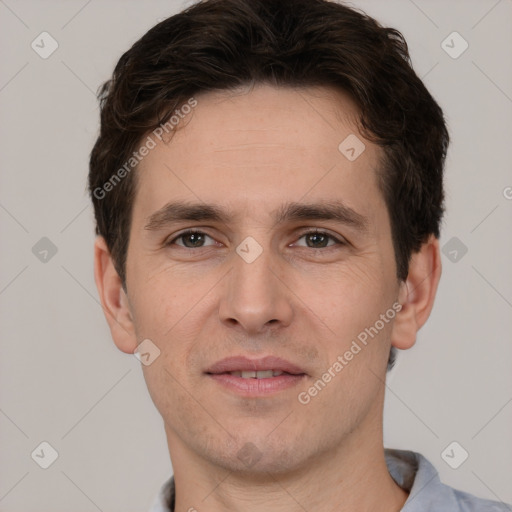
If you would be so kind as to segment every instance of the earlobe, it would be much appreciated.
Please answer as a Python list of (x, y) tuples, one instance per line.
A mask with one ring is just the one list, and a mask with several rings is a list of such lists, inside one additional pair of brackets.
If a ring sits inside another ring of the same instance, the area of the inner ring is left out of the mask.
[(117, 347), (122, 351), (126, 353), (133, 353), (137, 345), (135, 332), (132, 315), (128, 298), (122, 286), (121, 280), (116, 270), (109, 250), (103, 237), (97, 236), (94, 247), (94, 270), (95, 280), (103, 310), (111, 332), (112, 337)]
[(409, 266), (409, 271), (406, 281), (400, 284), (399, 301), (402, 307), (395, 320), (391, 337), (391, 345), (399, 349), (408, 349), (414, 345), (417, 333), (427, 320), (432, 310), (437, 289), (441, 274), (441, 262), (439, 240), (432, 235), (427, 242), (423, 244), (419, 251), (413, 254)]

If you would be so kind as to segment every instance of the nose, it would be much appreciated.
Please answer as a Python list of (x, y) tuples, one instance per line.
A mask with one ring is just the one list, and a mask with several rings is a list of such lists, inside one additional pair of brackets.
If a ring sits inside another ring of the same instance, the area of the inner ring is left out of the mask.
[(285, 283), (286, 279), (284, 273), (280, 267), (277, 257), (273, 257), (270, 250), (267, 246), (256, 260), (249, 263), (235, 253), (233, 259), (233, 268), (227, 275), (219, 310), (220, 320), (230, 328), (237, 328), (247, 335), (263, 334), (268, 330), (273, 331), (290, 325), (293, 315), (291, 299), (293, 295)]

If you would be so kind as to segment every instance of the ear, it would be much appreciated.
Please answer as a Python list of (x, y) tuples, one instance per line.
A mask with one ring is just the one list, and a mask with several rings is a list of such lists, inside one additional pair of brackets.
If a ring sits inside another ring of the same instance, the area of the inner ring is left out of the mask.
[(439, 242), (440, 241), (432, 235), (427, 242), (423, 244), (419, 251), (413, 254), (409, 266), (409, 271), (406, 281), (400, 284), (399, 299), (402, 308), (396, 316), (391, 336), (391, 345), (399, 349), (407, 349), (413, 346), (416, 340), (417, 331), (424, 325), (431, 312), (441, 274), (441, 260)]
[(113, 261), (104, 238), (99, 235), (96, 239), (94, 247), (94, 272), (96, 285), (98, 290), (103, 310), (107, 321), (109, 325), (112, 337), (116, 345), (122, 352), (129, 353), (133, 353), (137, 346), (136, 337), (130, 305), (126, 294), (123, 289), (121, 280), (114, 266)]

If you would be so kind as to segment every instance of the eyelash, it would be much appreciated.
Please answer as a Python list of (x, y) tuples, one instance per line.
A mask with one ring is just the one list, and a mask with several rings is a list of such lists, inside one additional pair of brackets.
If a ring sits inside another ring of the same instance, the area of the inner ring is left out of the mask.
[[(300, 235), (299, 239), (309, 235), (323, 235), (336, 242), (334, 245), (348, 245), (345, 241), (341, 240), (327, 232), (316, 229), (313, 229), (308, 231), (304, 232)], [(165, 246), (172, 246), (177, 240), (187, 236), (196, 234), (203, 235), (213, 239), (214, 238), (202, 231), (193, 229), (191, 229), (183, 232), (177, 236), (170, 240), (164, 243)], [(178, 246), (181, 248), (187, 250), (193, 250), (205, 248), (206, 247), (201, 247), (193, 248), (182, 246)], [(327, 247), (315, 248), (318, 249), (325, 249), (332, 248), (335, 246), (325, 246)], [(309, 249), (315, 249), (314, 247)]]

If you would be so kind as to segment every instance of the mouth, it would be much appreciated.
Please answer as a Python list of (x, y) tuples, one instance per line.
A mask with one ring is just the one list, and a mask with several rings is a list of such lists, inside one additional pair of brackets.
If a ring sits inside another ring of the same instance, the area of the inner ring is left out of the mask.
[(307, 376), (306, 372), (296, 365), (283, 359), (271, 356), (258, 359), (250, 359), (243, 356), (237, 356), (224, 359), (216, 363), (204, 373), (212, 380), (226, 389), (246, 397), (255, 397), (265, 395), (274, 394), (296, 386)]

